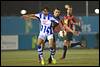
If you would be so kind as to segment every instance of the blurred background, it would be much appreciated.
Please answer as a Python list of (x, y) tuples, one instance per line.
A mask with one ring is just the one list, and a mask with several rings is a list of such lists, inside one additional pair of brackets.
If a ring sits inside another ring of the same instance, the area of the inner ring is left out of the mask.
[[(82, 31), (79, 37), (72, 39), (75, 40), (83, 41), (84, 44), (86, 44), (86, 48), (99, 48), (99, 14), (95, 13), (95, 9), (99, 9), (99, 1), (1, 1), (1, 50), (18, 50), (23, 49), (27, 50), (26, 49), (30, 50), (32, 49), (36, 49), (36, 43), (39, 31), (39, 27), (40, 27), (38, 22), (40, 21), (36, 20), (32, 20), (29, 22), (33, 22), (29, 24), (29, 28), (28, 25), (21, 17), (22, 16), (21, 11), (22, 10), (26, 10), (27, 12), (26, 14), (32, 13), (36, 13), (40, 12), (43, 7), (45, 6), (49, 7), (51, 12), (52, 12), (54, 8), (58, 7), (61, 11), (61, 15), (64, 15), (65, 13), (64, 5), (67, 4), (71, 4), (73, 8), (73, 12), (74, 16), (75, 16), (79, 19), (80, 19), (82, 26)], [(62, 47), (63, 42), (59, 36), (58, 35), (56, 36), (57, 48), (62, 48), (63, 46)], [(48, 48), (47, 44), (45, 47)], [(76, 46), (75, 48), (77, 48)]]
[[(1, 66), (36, 66), (40, 65), (40, 66), (42, 65), (38, 63), (38, 53), (36, 49), (37, 46), (36, 45), (39, 32), (40, 28), (40, 25), (38, 20), (34, 20), (30, 19), (26, 21), (21, 17), (22, 15), (22, 13), (28, 14), (41, 12), (41, 9), (46, 6), (49, 7), (50, 11), (51, 12), (52, 12), (54, 8), (59, 8), (61, 11), (61, 16), (64, 16), (65, 14), (65, 7), (64, 9), (65, 4), (71, 4), (73, 8), (73, 13), (75, 17), (81, 21), (81, 26), (82, 30), (79, 36), (75, 36), (73, 39), (73, 42), (79, 41), (83, 42), (81, 43), (87, 46), (84, 48), (79, 47), (81, 46), (77, 46), (68, 49), (67, 56), (65, 60), (62, 60), (58, 59), (62, 56), (63, 48), (63, 41), (61, 37), (57, 34), (56, 35), (56, 46), (58, 50), (56, 52), (55, 57), (57, 61), (57, 65), (56, 63), (55, 66), (76, 66), (98, 66), (99, 64), (99, 1), (1, 1)], [(48, 49), (43, 51), (45, 59), (45, 62), (47, 63), (50, 51), (48, 50), (49, 46), (47, 41), (45, 44), (45, 49)], [(47, 66), (51, 65), (51, 66), (55, 64), (46, 64), (46, 67)], [(21, 11), (24, 10), (23, 12)]]

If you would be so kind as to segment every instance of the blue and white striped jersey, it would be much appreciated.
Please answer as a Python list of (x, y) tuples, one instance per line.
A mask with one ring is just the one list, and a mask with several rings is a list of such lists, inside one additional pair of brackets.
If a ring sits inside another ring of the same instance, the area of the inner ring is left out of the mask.
[(48, 34), (52, 34), (53, 32), (53, 28), (51, 26), (52, 22), (50, 21), (56, 21), (54, 22), (59, 23), (59, 21), (58, 21), (50, 14), (49, 13), (46, 17), (43, 13), (39, 13), (34, 15), (36, 16), (40, 19), (41, 25), (41, 27), (40, 32), (44, 34), (44, 33)]

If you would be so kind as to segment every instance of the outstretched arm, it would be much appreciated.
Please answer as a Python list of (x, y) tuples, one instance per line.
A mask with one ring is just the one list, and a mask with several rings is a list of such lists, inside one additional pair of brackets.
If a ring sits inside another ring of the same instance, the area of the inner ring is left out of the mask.
[(26, 20), (31, 19), (36, 19), (38, 18), (34, 15), (36, 14), (29, 14), (21, 16), (22, 18)]

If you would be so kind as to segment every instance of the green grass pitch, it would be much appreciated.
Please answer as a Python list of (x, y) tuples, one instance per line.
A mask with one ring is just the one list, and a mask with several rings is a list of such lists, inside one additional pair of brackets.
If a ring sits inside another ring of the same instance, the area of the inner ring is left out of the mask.
[[(62, 53), (62, 49), (60, 49), (56, 51), (56, 53), (55, 57), (57, 61), (57, 63), (55, 64), (48, 64), (48, 60), (49, 54), (50, 53), (49, 50), (44, 50), (43, 52), (45, 59), (45, 64), (46, 62), (45, 66), (99, 66), (99, 49), (69, 49), (67, 53), (67, 56), (65, 60), (60, 60)], [(14, 51), (1, 51), (1, 66), (40, 66), (42, 65), (38, 63), (38, 55), (36, 50), (18, 50)]]

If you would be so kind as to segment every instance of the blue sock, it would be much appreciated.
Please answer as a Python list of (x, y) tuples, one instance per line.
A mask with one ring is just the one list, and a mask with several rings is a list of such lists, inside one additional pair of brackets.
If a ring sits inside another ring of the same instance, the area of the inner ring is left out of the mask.
[(43, 53), (42, 48), (39, 44), (37, 47), (37, 49), (39, 57), (39, 59), (43, 59)]

